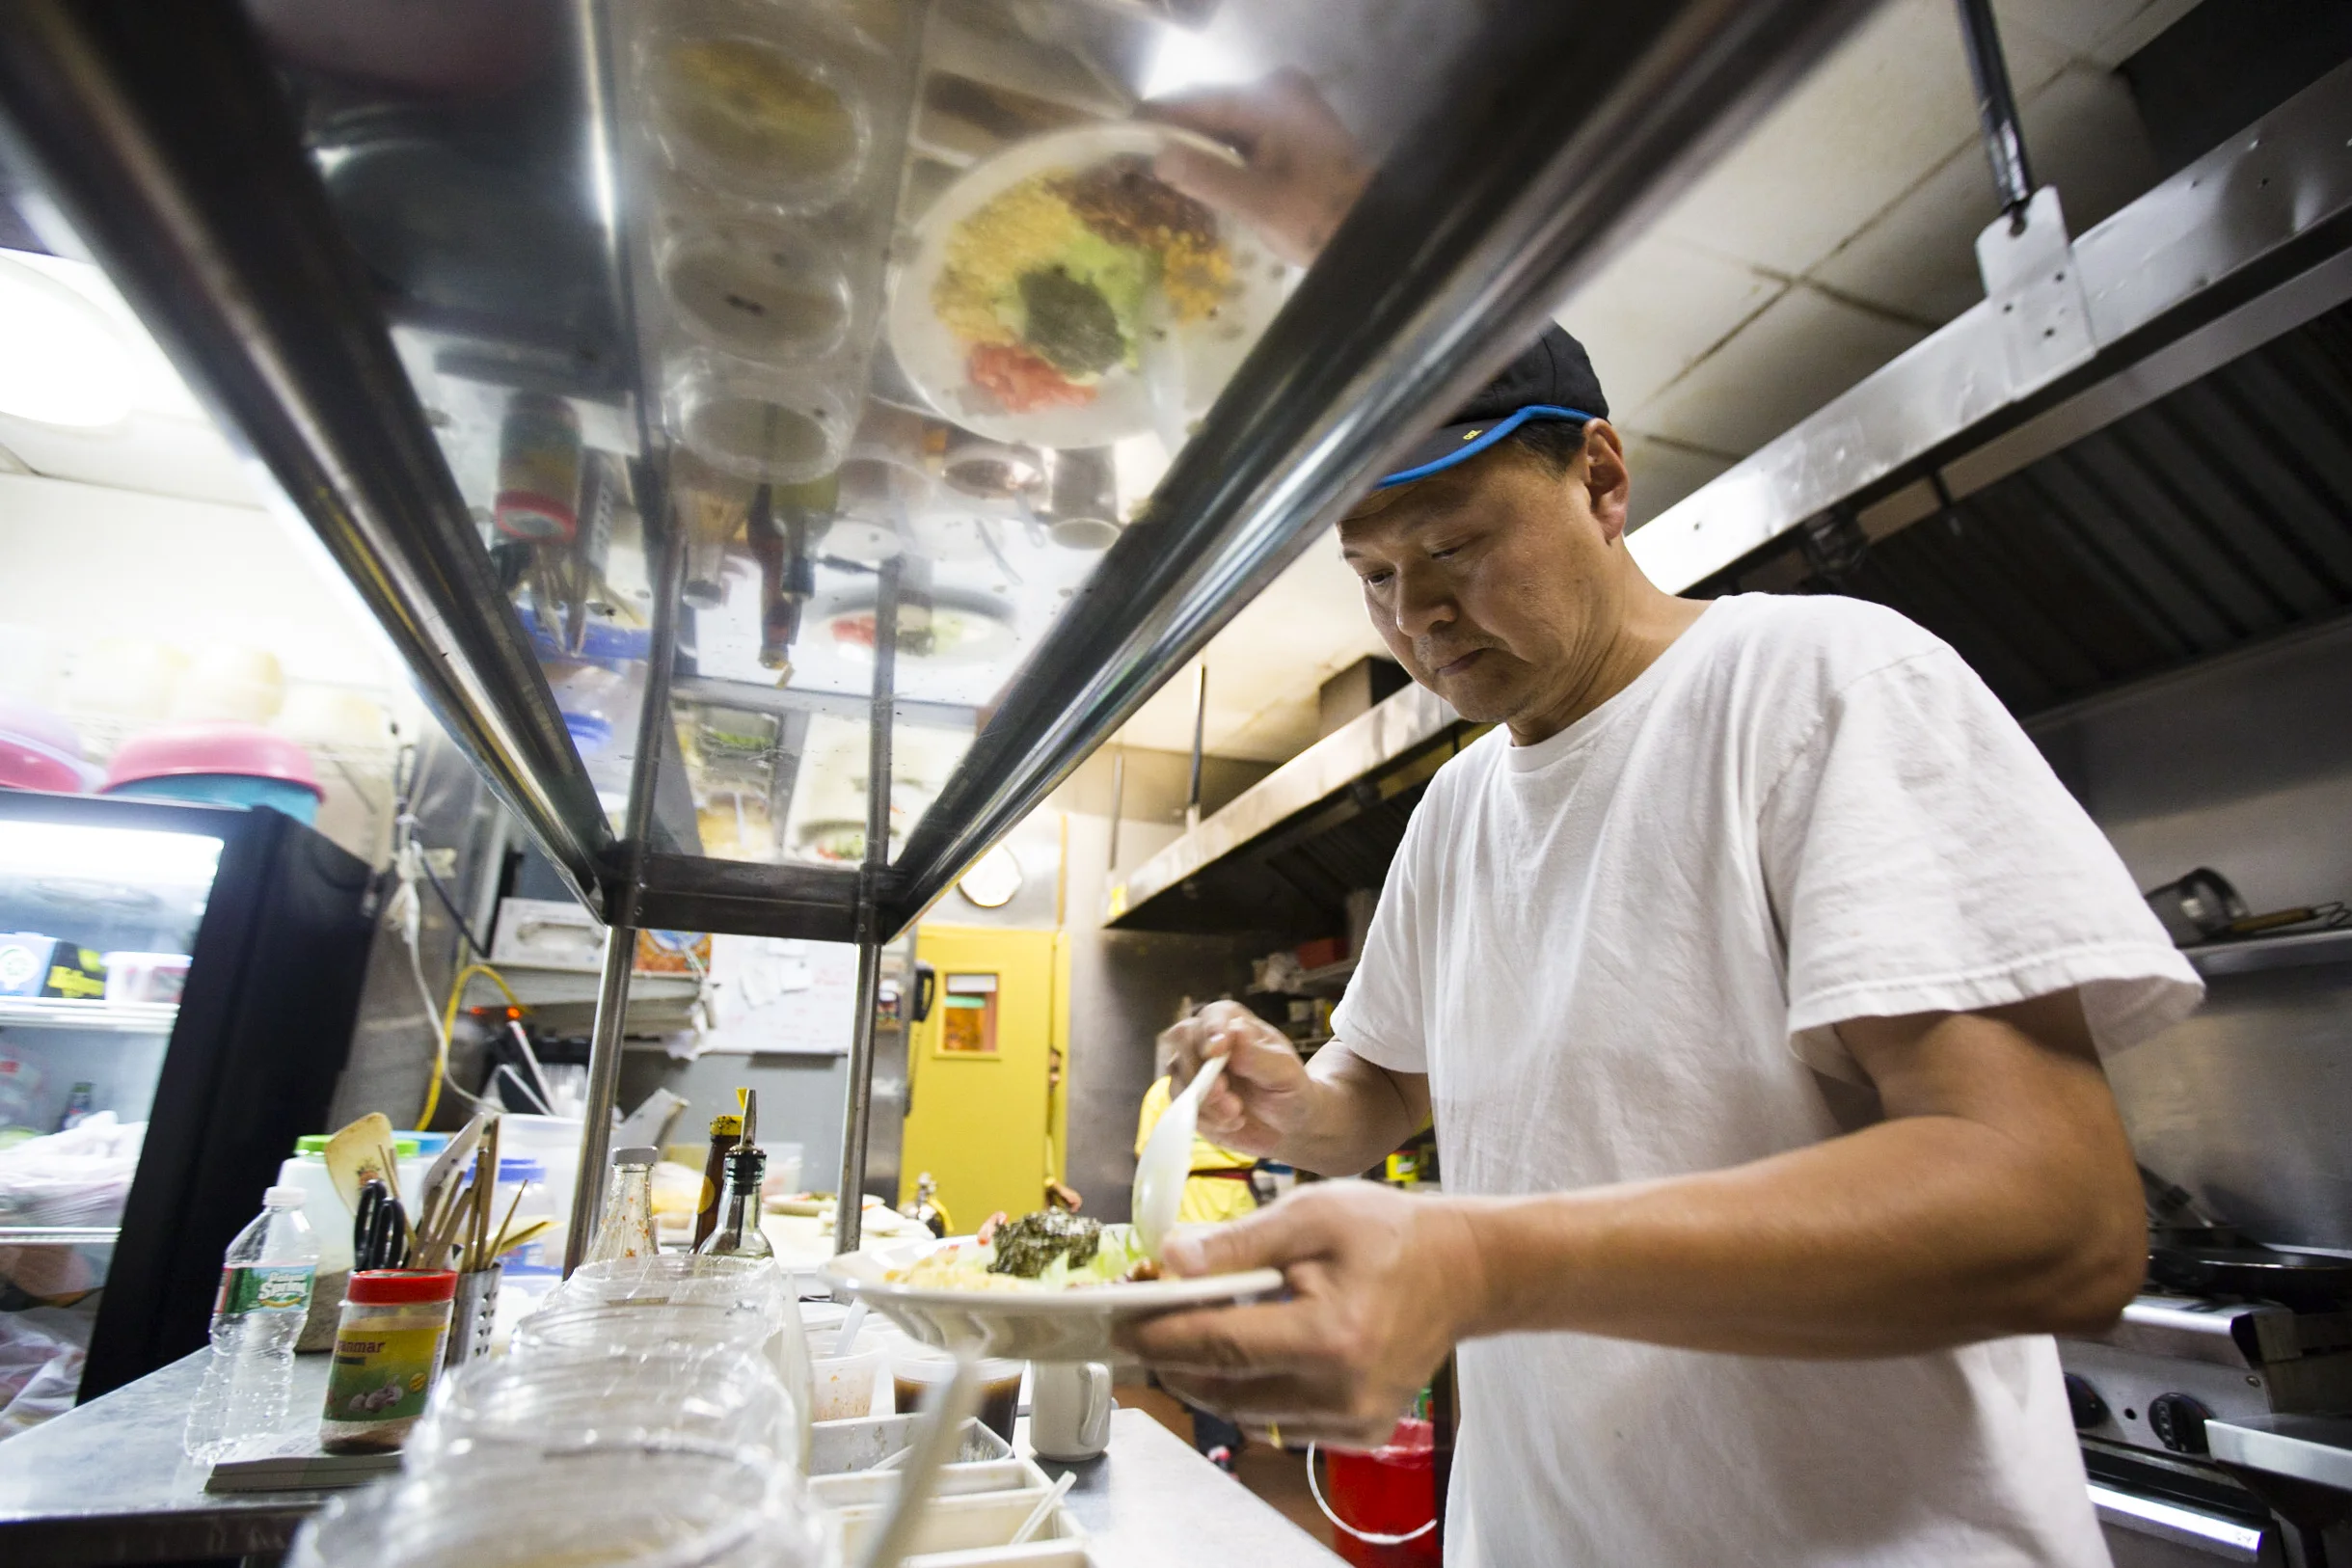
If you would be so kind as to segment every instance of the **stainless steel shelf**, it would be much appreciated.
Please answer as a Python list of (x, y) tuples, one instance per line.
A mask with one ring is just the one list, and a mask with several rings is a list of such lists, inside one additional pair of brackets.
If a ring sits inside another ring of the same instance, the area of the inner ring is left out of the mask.
[(175, 1024), (178, 1009), (177, 1004), (119, 1002), (48, 998), (0, 998), (0, 1026), (123, 1034), (169, 1035)]
[(119, 1239), (120, 1227), (17, 1226), (0, 1225), (0, 1248), (18, 1247), (55, 1248), (89, 1245), (110, 1245)]
[(2253, 938), (2181, 950), (2201, 975), (2209, 978), (2267, 970), (2352, 962), (2352, 928)]

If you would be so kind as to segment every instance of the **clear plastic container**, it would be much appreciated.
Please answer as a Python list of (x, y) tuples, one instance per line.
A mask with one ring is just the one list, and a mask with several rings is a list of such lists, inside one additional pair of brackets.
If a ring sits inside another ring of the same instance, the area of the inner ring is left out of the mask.
[(799, 1428), (791, 1396), (766, 1359), (748, 1351), (726, 1349), (699, 1353), (664, 1349), (633, 1356), (548, 1354), (476, 1363), (446, 1379), (407, 1444), (405, 1464), (413, 1471), (476, 1454), (522, 1457), (614, 1446), (652, 1446), (716, 1453), (751, 1452), (770, 1460), (792, 1458)]
[[(929, 1390), (952, 1377), (956, 1361), (944, 1352), (905, 1339), (892, 1352), (893, 1394), (896, 1414), (915, 1413)], [(985, 1424), (1011, 1443), (1027, 1363), (990, 1358), (977, 1362), (979, 1407), (975, 1414)]]
[(794, 485), (822, 477), (838, 468), (853, 428), (854, 407), (842, 389), (816, 373), (783, 370), (704, 348), (677, 357), (666, 375), (664, 401), (672, 430), (682, 444), (715, 468), (756, 481)]
[(811, 364), (836, 353), (849, 338), (858, 307), (843, 256), (798, 229), (753, 217), (699, 212), (682, 206), (664, 214), (662, 234), (655, 250), (656, 278), (684, 327), (714, 347), (752, 360), (786, 365)]
[(812, 1390), (812, 1419), (817, 1421), (861, 1419), (874, 1415), (892, 1413), (882, 1399), (882, 1380), (890, 1365), (889, 1352), (878, 1338), (860, 1334), (848, 1356), (832, 1355), (833, 1334), (822, 1331), (810, 1339)]
[(854, 46), (810, 17), (750, 0), (689, 0), (663, 7), (661, 24), (646, 29), (637, 48), (637, 93), (655, 141), (672, 167), (697, 181), (788, 212), (810, 212), (838, 203), (854, 189), (867, 169), (875, 141), (865, 61)]
[(192, 960), (188, 954), (131, 952), (110, 952), (103, 956), (106, 967), (105, 999), (109, 1002), (179, 1003)]
[(337, 1498), (299, 1531), (286, 1558), (288, 1568), (810, 1568), (825, 1559), (824, 1534), (788, 1470), (748, 1457), (613, 1447), (531, 1458), (520, 1472), (512, 1465), (438, 1466)]

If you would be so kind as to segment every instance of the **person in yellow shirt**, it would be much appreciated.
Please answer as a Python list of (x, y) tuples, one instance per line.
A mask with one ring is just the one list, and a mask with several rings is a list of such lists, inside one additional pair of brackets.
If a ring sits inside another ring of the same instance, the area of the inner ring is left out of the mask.
[[(1215, 1224), (1254, 1212), (1258, 1204), (1250, 1177), (1257, 1162), (1253, 1156), (1224, 1148), (1196, 1135), (1178, 1215), (1178, 1224)], [(1229, 1473), (1233, 1472), (1244, 1439), (1238, 1425), (1197, 1408), (1191, 1409), (1195, 1448)], [(1134, 1146), (1138, 1157), (1172, 1100), (1171, 1077), (1164, 1071), (1143, 1097)]]
[[(1196, 1136), (1178, 1216), (1179, 1224), (1220, 1223), (1254, 1211), (1258, 1205), (1250, 1179), (1257, 1163), (1255, 1156), (1229, 1149)], [(1138, 1157), (1172, 1100), (1171, 1077), (1164, 1073), (1149, 1088), (1142, 1102), (1134, 1149)]]

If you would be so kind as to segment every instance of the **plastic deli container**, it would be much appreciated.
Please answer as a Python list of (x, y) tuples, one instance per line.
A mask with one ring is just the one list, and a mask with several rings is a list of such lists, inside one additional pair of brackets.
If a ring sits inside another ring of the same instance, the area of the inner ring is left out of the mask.
[(506, 1466), (454, 1465), (434, 1467), (335, 1499), (298, 1532), (285, 1560), (289, 1568), (509, 1568), (554, 1564), (603, 1568), (811, 1568), (827, 1559), (818, 1523), (802, 1502), (790, 1469), (750, 1456), (670, 1451), (649, 1445), (641, 1449), (601, 1447), (543, 1456), (521, 1477)]
[(544, 1355), (480, 1361), (446, 1378), (404, 1451), (409, 1469), (428, 1468), (445, 1458), (487, 1451), (527, 1458), (581, 1447), (651, 1445), (715, 1451), (757, 1450), (772, 1458), (790, 1459), (798, 1432), (789, 1392), (766, 1361), (754, 1353), (663, 1348), (634, 1357), (581, 1359)]
[[(977, 1362), (980, 1402), (976, 1417), (990, 1429), (1011, 1443), (1027, 1363), (990, 1358)], [(893, 1394), (896, 1411), (902, 1414), (915, 1412), (932, 1387), (952, 1377), (956, 1364), (953, 1358), (907, 1340), (896, 1346), (892, 1360)]]
[(321, 1446), (329, 1452), (372, 1452), (398, 1449), (423, 1411), (441, 1366), (457, 1279), (454, 1271), (359, 1271), (350, 1277), (338, 1329), (320, 1429)]
[(813, 211), (848, 197), (865, 173), (873, 150), (874, 129), (863, 61), (854, 47), (779, 7), (724, 0), (690, 0), (665, 8), (662, 24), (647, 29), (636, 49), (638, 98), (655, 140), (672, 168), (699, 182), (787, 212)]
[(807, 225), (794, 227), (754, 217), (702, 212), (682, 205), (664, 214), (663, 232), (655, 249), (655, 271), (662, 290), (688, 331), (712, 346), (752, 360), (787, 365), (819, 362), (841, 348), (849, 337), (858, 307), (843, 256), (807, 233)]
[(192, 958), (184, 954), (116, 951), (105, 953), (105, 1000), (112, 1002), (163, 1003), (177, 1004), (181, 999)]
[(678, 357), (665, 378), (664, 402), (672, 431), (684, 446), (712, 466), (743, 478), (778, 484), (800, 484), (832, 473), (840, 464), (854, 428), (854, 408), (841, 390), (817, 374), (778, 369), (703, 348)]

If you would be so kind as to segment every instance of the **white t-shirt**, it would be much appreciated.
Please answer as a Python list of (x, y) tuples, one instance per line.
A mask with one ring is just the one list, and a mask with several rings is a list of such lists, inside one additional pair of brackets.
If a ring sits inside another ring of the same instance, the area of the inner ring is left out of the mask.
[[(1498, 728), (1436, 774), (1389, 872), (1360, 967), (1334, 1022), (1344, 1048), (1386, 1068), (1428, 1075), (1446, 1192), (1524, 1195), (1730, 1167), (1839, 1135), (1876, 1101), (1817, 1075), (1868, 1085), (1831, 1028), (1847, 1017), (1980, 1009), (2078, 987), (2102, 1051), (2125, 1049), (2189, 1013), (2202, 993), (2113, 852), (2007, 713), (1949, 647), (1889, 609), (1845, 599), (1745, 596), (1718, 601), (1626, 689), (1554, 738), (1519, 748)], [(1473, 1340), (1458, 1350), (1462, 1421), (1446, 1557), (1451, 1568), (1572, 1563), (1601, 1567), (2105, 1564), (2050, 1339), (2020, 1337), (1923, 1355), (1848, 1362), (1739, 1357), (1555, 1333)]]

